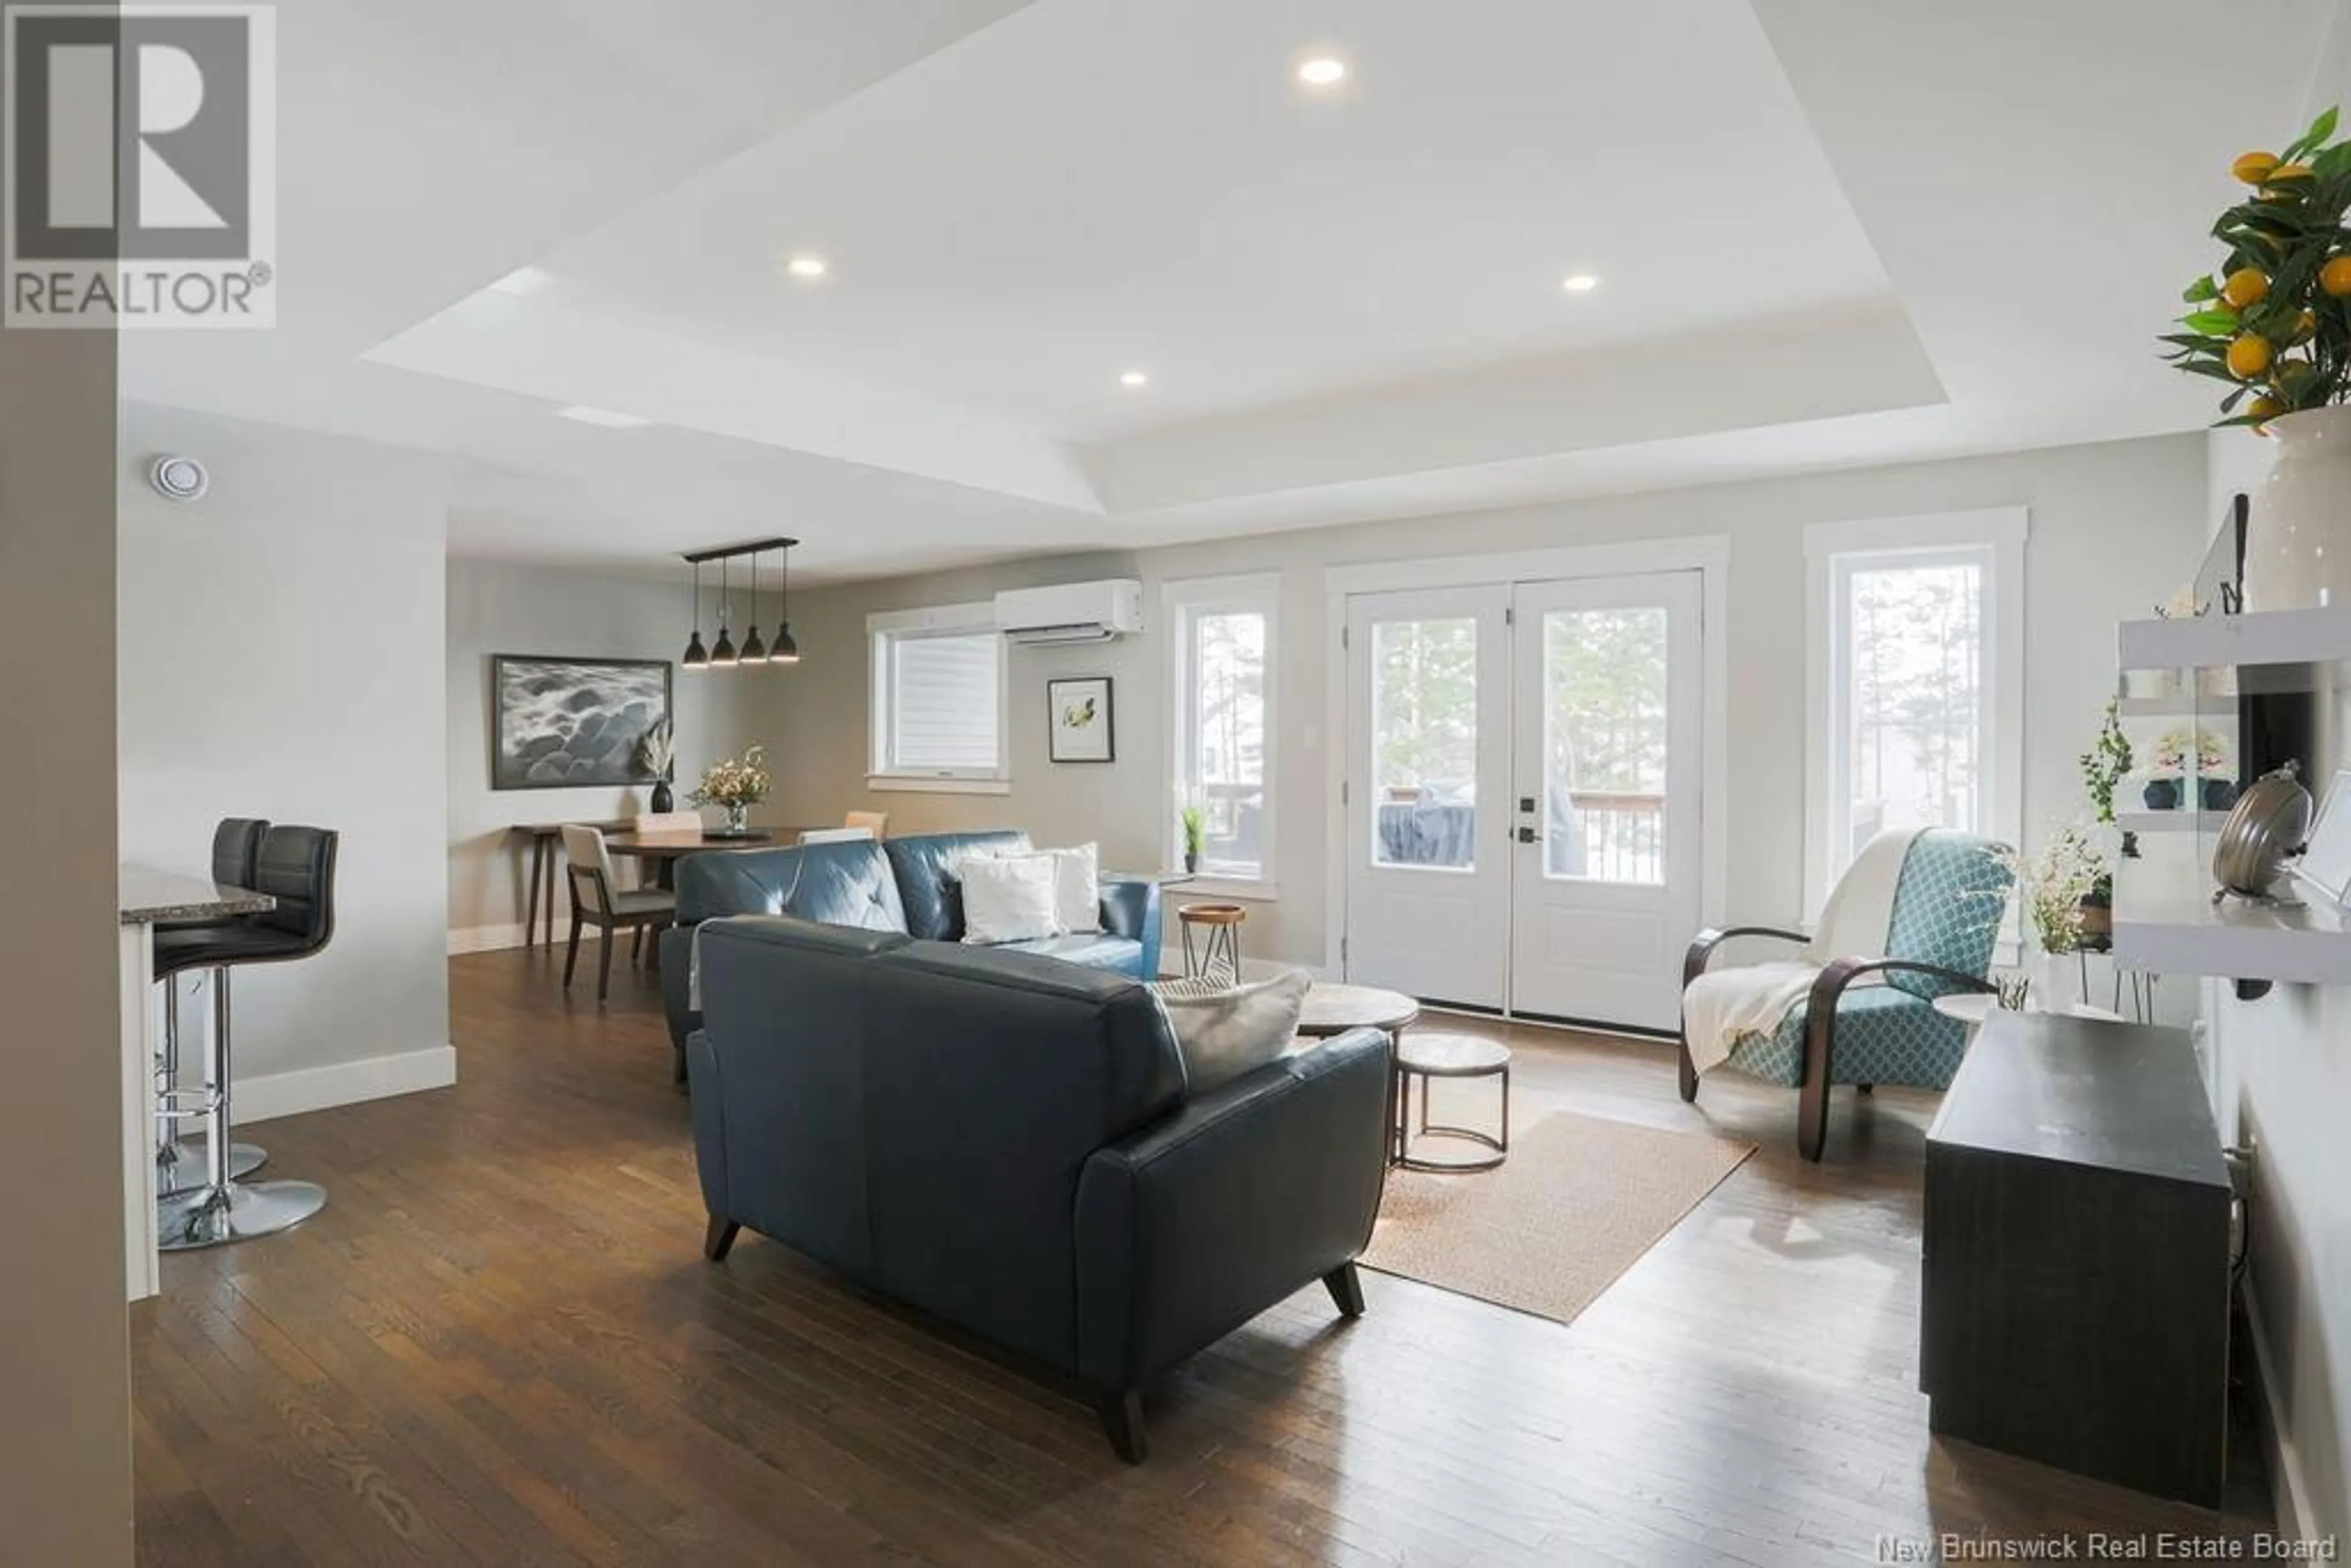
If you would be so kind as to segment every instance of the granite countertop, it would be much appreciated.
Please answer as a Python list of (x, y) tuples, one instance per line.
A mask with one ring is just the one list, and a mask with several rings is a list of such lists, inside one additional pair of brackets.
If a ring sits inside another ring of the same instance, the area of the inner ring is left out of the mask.
[(167, 922), (212, 920), (270, 911), (276, 907), (276, 900), (268, 894), (219, 884), (208, 880), (132, 862), (120, 866), (120, 900), (121, 925), (130, 925)]

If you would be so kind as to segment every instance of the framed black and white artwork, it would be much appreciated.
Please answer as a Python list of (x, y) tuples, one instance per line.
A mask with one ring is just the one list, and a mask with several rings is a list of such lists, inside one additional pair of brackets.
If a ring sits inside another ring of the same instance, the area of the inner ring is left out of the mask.
[(1114, 760), (1114, 734), (1112, 677), (1055, 679), (1048, 682), (1050, 758), (1054, 763), (1107, 763)]
[(654, 776), (643, 764), (640, 749), (647, 733), (672, 715), (672, 667), (669, 661), (569, 658), (499, 654), (492, 658), (492, 785), (496, 790), (617, 786), (653, 782)]

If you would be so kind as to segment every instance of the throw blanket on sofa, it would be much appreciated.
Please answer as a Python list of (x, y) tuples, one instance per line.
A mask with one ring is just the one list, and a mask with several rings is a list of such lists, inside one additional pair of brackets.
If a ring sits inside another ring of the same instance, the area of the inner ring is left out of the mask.
[[(1773, 1031), (1791, 1009), (1803, 1001), (1819, 973), (1835, 958), (1882, 956), (1891, 925), (1896, 891), (1907, 856), (1921, 829), (1881, 832), (1867, 844), (1832, 893), (1815, 931), (1799, 958), (1711, 971), (1688, 986), (1683, 997), (1684, 1027), (1692, 1062), (1701, 1074), (1724, 1062), (1742, 1037)], [(1856, 984), (1876, 983), (1875, 976)]]

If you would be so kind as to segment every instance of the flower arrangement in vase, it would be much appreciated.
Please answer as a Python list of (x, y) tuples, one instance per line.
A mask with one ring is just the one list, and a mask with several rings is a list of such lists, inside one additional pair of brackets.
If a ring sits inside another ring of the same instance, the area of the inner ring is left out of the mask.
[(2229, 749), (2220, 737), (2199, 725), (2183, 725), (2167, 731), (2158, 741), (2150, 764), (2151, 775), (2143, 793), (2148, 809), (2161, 810), (2200, 805), (2205, 810), (2225, 810), (2233, 803), (2238, 786), (2224, 774), (2229, 763)]
[(2246, 610), (2265, 611), (2351, 602), (2351, 248), (2344, 217), (2351, 206), (2351, 142), (2334, 142), (2338, 111), (2329, 108), (2281, 152), (2249, 152), (2236, 158), (2230, 172), (2251, 193), (2220, 213), (2210, 234), (2225, 249), (2220, 267), (2189, 282), (2182, 296), (2189, 309), (2161, 340), (2177, 368), (2228, 384), (2218, 422), (2278, 436), (2280, 455), (2250, 507), (2241, 591)]
[(2012, 877), (2012, 887), (1984, 895), (2016, 899), (2024, 916), (2025, 935), (2035, 954), (2029, 969), (2031, 988), (2041, 996), (2043, 1011), (2064, 1011), (2062, 998), (2073, 992), (2064, 959), (2084, 949), (2083, 903), (2107, 866), (2090, 828), (2076, 823), (2058, 825), (2038, 852), (2029, 854), (2004, 846), (1991, 852), (1991, 859)]
[(771, 778), (764, 760), (764, 747), (754, 744), (738, 758), (725, 758), (705, 768), (698, 787), (687, 797), (695, 806), (717, 805), (725, 813), (726, 831), (737, 833), (747, 831), (748, 808), (766, 800), (771, 789)]

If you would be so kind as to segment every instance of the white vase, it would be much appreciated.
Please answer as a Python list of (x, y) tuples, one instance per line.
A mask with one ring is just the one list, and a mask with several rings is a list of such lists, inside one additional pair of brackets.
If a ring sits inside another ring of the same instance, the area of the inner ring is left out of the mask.
[(2052, 954), (2035, 946), (2026, 964), (2031, 985), (2026, 1006), (2030, 1011), (2065, 1014), (2083, 1000), (2082, 960), (2076, 953)]
[(2351, 405), (2336, 405), (2280, 416), (2266, 426), (2278, 449), (2273, 465), (2251, 499), (2243, 582), (2244, 607), (2250, 611), (2351, 606)]

